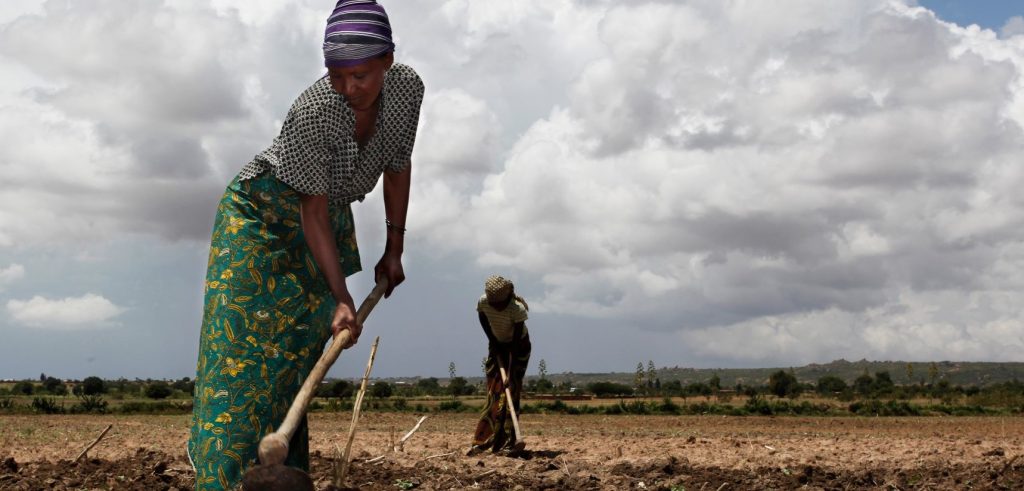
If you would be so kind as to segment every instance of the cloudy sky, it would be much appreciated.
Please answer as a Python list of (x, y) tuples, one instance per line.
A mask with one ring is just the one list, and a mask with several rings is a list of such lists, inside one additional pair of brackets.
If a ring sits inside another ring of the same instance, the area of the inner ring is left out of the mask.
[[(414, 181), (406, 249), (407, 282), (371, 316), (366, 332), (382, 336), (375, 375), (445, 375), (452, 360), (462, 375), (477, 375), (486, 345), (473, 311), (485, 277), (494, 271), (511, 277), (530, 302), (533, 363), (545, 358), (550, 372), (631, 371), (638, 362), (695, 367), (791, 366), (840, 358), (1021, 361), (1024, 340), (1024, 8), (1011, 1), (968, 2), (899, 0), (681, 1), (539, 0), (508, 2), (395, 0), (385, 3), (397, 34), (397, 59), (417, 69), (427, 86), (414, 160)], [(181, 377), (194, 375), (206, 257), (215, 206), (225, 185), (250, 158), (271, 142), (292, 99), (322, 73), (319, 47), (324, 21), (334, 2), (321, 0), (123, 0), (23, 1), (0, 4), (0, 377)], [(382, 250), (383, 213), (379, 192), (355, 207), (363, 264), (369, 271)], [(361, 373), (370, 342), (344, 353), (331, 375), (354, 377)], [(370, 289), (367, 272), (349, 279), (357, 298)]]

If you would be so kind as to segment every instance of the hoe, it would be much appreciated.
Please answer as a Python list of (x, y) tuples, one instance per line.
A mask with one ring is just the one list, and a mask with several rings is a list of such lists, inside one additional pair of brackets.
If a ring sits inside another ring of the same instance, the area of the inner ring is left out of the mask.
[[(273, 432), (264, 436), (260, 442), (258, 452), (260, 464), (249, 469), (243, 476), (243, 491), (314, 491), (314, 484), (310, 476), (301, 470), (283, 465), (288, 453), (288, 445), (318, 386), (349, 340), (350, 332), (346, 330), (341, 332), (323, 354), (309, 374), (280, 426)], [(356, 322), (361, 325), (378, 302), (387, 288), (387, 280), (382, 278), (359, 307), (356, 316)]]

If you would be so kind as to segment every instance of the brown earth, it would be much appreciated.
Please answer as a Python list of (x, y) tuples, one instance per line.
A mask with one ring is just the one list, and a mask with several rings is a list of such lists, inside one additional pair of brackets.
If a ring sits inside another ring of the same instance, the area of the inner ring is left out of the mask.
[[(526, 415), (522, 421), (529, 448), (520, 456), (464, 455), (475, 417), (470, 414), (431, 414), (401, 453), (387, 451), (419, 418), (411, 413), (363, 413), (353, 450), (355, 459), (348, 485), (360, 489), (676, 489), (713, 491), (751, 489), (1024, 489), (1024, 419), (1011, 417), (913, 418), (660, 416)], [(191, 489), (192, 471), (184, 451), (188, 416), (0, 416), (0, 490), (82, 490), (105, 489), (150, 490)], [(317, 413), (312, 416), (313, 477), (320, 489), (327, 489), (337, 446), (345, 441), (350, 415)], [(114, 429), (79, 463), (70, 462), (111, 422)]]

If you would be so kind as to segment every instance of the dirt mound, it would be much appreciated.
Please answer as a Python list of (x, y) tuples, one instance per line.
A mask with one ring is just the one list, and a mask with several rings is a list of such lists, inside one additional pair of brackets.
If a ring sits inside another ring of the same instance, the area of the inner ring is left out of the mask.
[[(878, 489), (1020, 489), (1024, 482), (1024, 464), (994, 462), (990, 465), (937, 465), (907, 469), (881, 467), (851, 472), (812, 466), (791, 469), (784, 467), (745, 470), (691, 465), (684, 459), (669, 457), (636, 462), (623, 461), (612, 464), (569, 464), (562, 458), (527, 454), (518, 458), (489, 456), (483, 459), (449, 456), (445, 458), (407, 462), (388, 458), (373, 463), (357, 462), (352, 467), (349, 481), (350, 489), (377, 490), (413, 489), (508, 489), (512, 490), (705, 489), (757, 490), (770, 489)], [(66, 460), (18, 463), (12, 458), (3, 459), (0, 477), (0, 490), (74, 490), (95, 488), (139, 491), (192, 489), (193, 473), (187, 461), (158, 452), (139, 449), (132, 457), (117, 460), (87, 459), (75, 464)], [(315, 453), (312, 457), (312, 475), (319, 489), (328, 489), (334, 463), (332, 459)]]
[[(1024, 489), (1024, 421), (1020, 418), (775, 418), (529, 415), (528, 450), (519, 455), (464, 455), (477, 416), (473, 414), (433, 414), (401, 452), (391, 452), (397, 437), (418, 421), (416, 415), (397, 413), (366, 413), (353, 449), (355, 458), (347, 486), (367, 490), (440, 489), (564, 490), (697, 490), (708, 491), (809, 489), (824, 490), (895, 489)], [(69, 461), (109, 424), (109, 417), (30, 416), (0, 418), (0, 490), (192, 490), (194, 476), (183, 449), (189, 431), (187, 416), (122, 416), (102, 444), (90, 451), (90, 459), (76, 464)], [(312, 478), (320, 491), (329, 489), (337, 444), (347, 438), (348, 414), (313, 414), (311, 418)]]
[(106, 489), (147, 491), (164, 490), (189, 490), (193, 488), (194, 475), (187, 460), (173, 457), (154, 451), (138, 449), (133, 457), (115, 460), (93, 459), (87, 458), (76, 463), (67, 460), (51, 461), (47, 460), (19, 463), (12, 457), (5, 458), (0, 469), (0, 490), (42, 490), (67, 491), (85, 489)]

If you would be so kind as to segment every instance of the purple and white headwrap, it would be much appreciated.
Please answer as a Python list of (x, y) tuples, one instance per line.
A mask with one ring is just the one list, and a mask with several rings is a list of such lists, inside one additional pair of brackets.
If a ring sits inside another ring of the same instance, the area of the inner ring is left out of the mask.
[(387, 14), (382, 6), (374, 0), (340, 0), (328, 20), (324, 38), (323, 48), (326, 67), (347, 67), (354, 66), (393, 51), (395, 46), (392, 40), (392, 32)]

